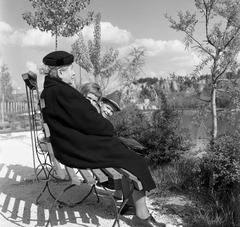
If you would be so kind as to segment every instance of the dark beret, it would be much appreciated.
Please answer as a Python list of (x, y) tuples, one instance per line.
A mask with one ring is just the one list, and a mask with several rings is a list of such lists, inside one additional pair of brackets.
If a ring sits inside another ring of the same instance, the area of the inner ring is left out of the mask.
[(74, 60), (74, 56), (73, 55), (68, 53), (69, 52), (61, 51), (55, 51), (48, 54), (43, 58), (43, 62), (45, 65), (52, 66), (61, 66), (68, 65), (72, 64)]

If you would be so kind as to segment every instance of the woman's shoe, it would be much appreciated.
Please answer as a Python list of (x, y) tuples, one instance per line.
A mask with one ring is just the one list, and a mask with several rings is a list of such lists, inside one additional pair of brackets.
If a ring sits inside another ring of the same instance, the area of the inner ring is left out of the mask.
[(120, 213), (120, 215), (130, 214), (128, 215), (132, 214), (135, 214), (135, 208), (136, 207), (132, 206), (126, 204), (122, 209)]
[(146, 219), (142, 219), (138, 217), (135, 215), (132, 220), (133, 226), (150, 227), (165, 227), (167, 226), (163, 223), (158, 222), (154, 219), (152, 215), (151, 215)]
[(101, 182), (103, 183), (97, 182), (97, 184), (96, 185), (100, 187), (103, 187), (108, 189), (109, 190), (114, 190), (114, 188), (115, 190), (114, 185), (108, 183), (110, 182), (107, 181), (105, 182)]
[(119, 201), (123, 200), (123, 199), (114, 195), (113, 194), (113, 198), (117, 201)]

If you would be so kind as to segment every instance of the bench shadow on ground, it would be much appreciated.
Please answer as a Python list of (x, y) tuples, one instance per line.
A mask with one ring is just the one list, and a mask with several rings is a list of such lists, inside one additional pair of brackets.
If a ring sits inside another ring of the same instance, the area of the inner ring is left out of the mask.
[[(36, 204), (36, 200), (44, 187), (45, 183), (37, 181), (34, 176), (33, 168), (20, 165), (11, 165), (7, 166), (4, 164), (0, 164), (0, 216), (13, 225), (10, 226), (45, 226), (49, 217), (50, 209), (54, 201), (47, 190), (39, 200), (39, 205)], [(77, 226), (112, 226), (115, 218), (114, 206), (108, 194), (103, 190), (97, 189), (100, 199), (97, 203), (97, 196), (93, 193), (82, 203), (73, 207), (65, 206), (54, 206), (54, 211), (51, 215), (51, 221), (49, 226), (56, 226), (73, 223)], [(60, 197), (65, 202), (79, 201), (80, 197), (85, 195), (92, 188), (84, 184), (80, 187), (74, 187)], [(58, 193), (62, 191), (68, 183), (67, 182), (51, 181), (49, 185), (51, 191)], [(131, 221), (129, 217), (126, 216), (121, 218), (120, 222), (125, 222), (126, 226), (131, 225)]]

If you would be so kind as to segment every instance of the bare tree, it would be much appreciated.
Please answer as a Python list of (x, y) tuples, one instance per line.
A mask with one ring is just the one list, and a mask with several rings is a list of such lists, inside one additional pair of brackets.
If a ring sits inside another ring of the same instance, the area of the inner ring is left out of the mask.
[(50, 31), (52, 36), (55, 36), (55, 48), (57, 51), (57, 38), (60, 36), (66, 37), (70, 37), (74, 35), (84, 27), (84, 26), (89, 24), (92, 20), (93, 12), (88, 12), (87, 17), (83, 19), (80, 15), (80, 12), (85, 9), (90, 2), (90, 0), (29, 0), (36, 11), (34, 14), (28, 11), (24, 12), (22, 15), (24, 20), (26, 20), (28, 24), (32, 26), (33, 28), (37, 28), (41, 31), (48, 32)]
[(181, 31), (185, 33), (184, 41), (187, 48), (191, 47), (199, 53), (201, 57), (201, 62), (195, 69), (193, 75), (199, 75), (202, 69), (209, 66), (211, 79), (209, 86), (211, 91), (210, 99), (202, 100), (207, 102), (211, 111), (213, 124), (212, 131), (212, 139), (216, 138), (218, 129), (217, 120), (217, 115), (216, 100), (219, 93), (227, 90), (222, 90), (223, 86), (222, 82), (236, 84), (236, 80), (232, 81), (225, 77), (227, 73), (235, 70), (238, 66), (237, 59), (240, 49), (240, 4), (239, 0), (194, 0), (196, 8), (198, 9), (201, 16), (202, 16), (201, 21), (204, 20), (206, 39), (201, 41), (194, 34), (196, 25), (200, 22), (196, 13), (191, 14), (188, 10), (186, 13), (179, 12), (178, 14), (179, 22), (175, 21), (172, 17), (166, 14), (166, 17), (170, 23), (170, 27), (177, 31)]

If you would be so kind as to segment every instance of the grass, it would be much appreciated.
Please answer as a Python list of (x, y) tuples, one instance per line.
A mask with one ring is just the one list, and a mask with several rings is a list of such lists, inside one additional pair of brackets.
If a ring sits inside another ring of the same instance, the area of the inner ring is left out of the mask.
[(170, 209), (174, 209), (178, 216), (180, 216), (184, 223), (183, 227), (240, 227), (240, 195), (231, 195), (227, 201), (221, 201), (221, 198), (217, 198), (213, 194), (209, 194), (206, 184), (203, 177), (207, 174), (202, 167), (201, 160), (189, 156), (188, 158), (184, 158), (171, 164), (160, 167), (151, 171), (157, 186), (157, 190), (155, 190), (154, 195), (149, 195), (155, 197), (161, 198), (161, 203), (169, 197), (175, 197), (184, 196), (185, 200), (189, 199), (193, 202), (186, 204), (180, 208), (175, 205)]

